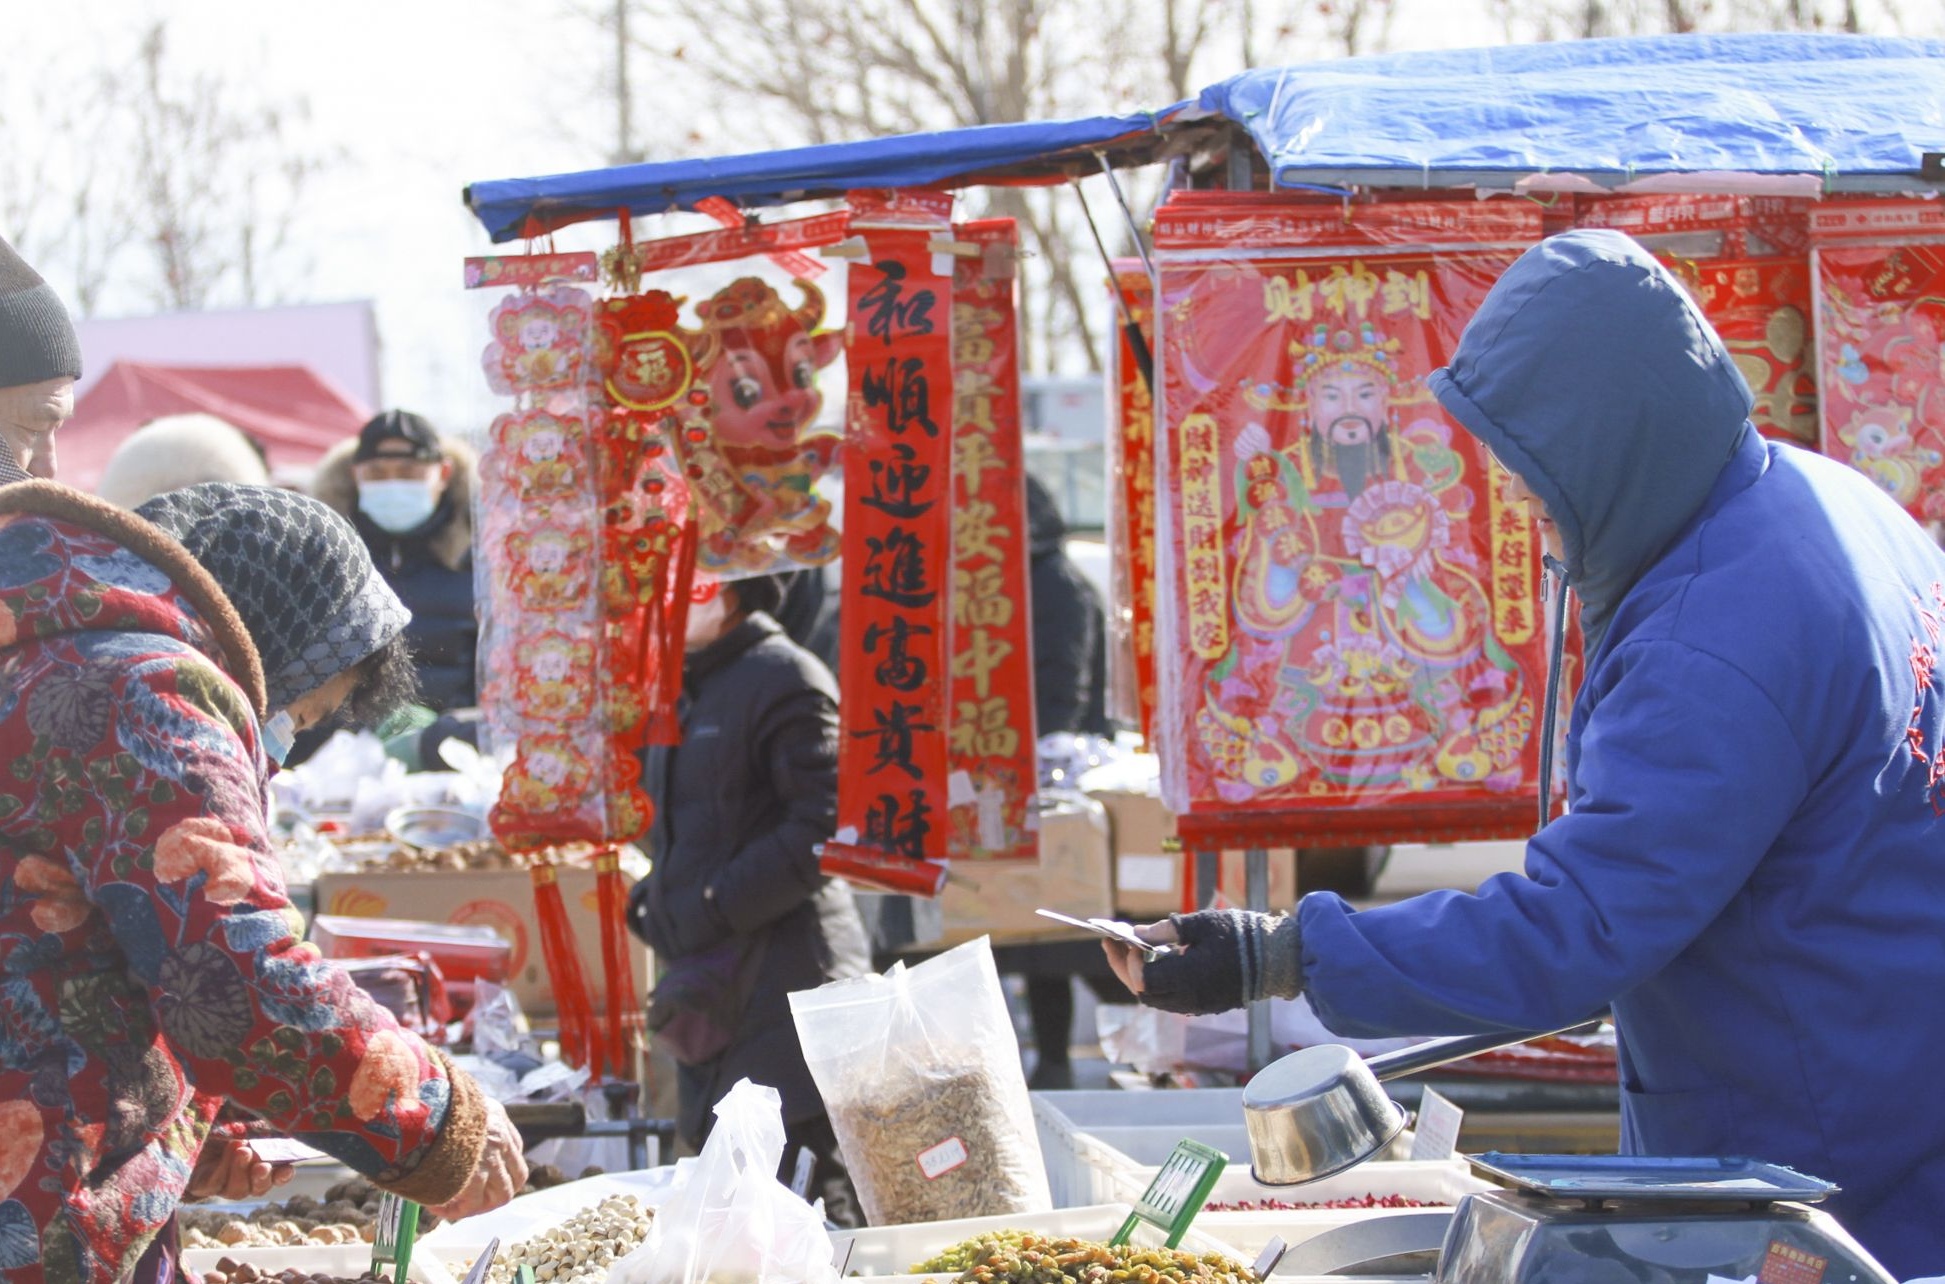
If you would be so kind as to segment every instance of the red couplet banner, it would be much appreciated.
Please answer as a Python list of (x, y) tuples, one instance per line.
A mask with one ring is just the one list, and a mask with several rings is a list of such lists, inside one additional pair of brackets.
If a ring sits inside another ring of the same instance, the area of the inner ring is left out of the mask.
[[(1114, 709), (1118, 719), (1138, 727), (1145, 741), (1153, 745), (1156, 686), (1154, 598), (1156, 535), (1154, 412), (1152, 395), (1124, 329), (1115, 344), (1109, 396), (1114, 415), (1110, 446), (1113, 462), (1110, 497), (1114, 568), (1111, 628)], [(1117, 263), (1109, 288), (1120, 294), (1117, 316), (1124, 307), (1153, 350), (1152, 283), (1139, 263)]]
[[(827, 872), (844, 873), (840, 860), (848, 849), (909, 862), (939, 862), (947, 855), (946, 755), (949, 601), (951, 565), (952, 283), (950, 260), (936, 259), (931, 243), (948, 229), (937, 226), (860, 228), (868, 252), (849, 270), (848, 347), (849, 388), (844, 473), (840, 785), (837, 834), (827, 849)], [(924, 877), (900, 890), (937, 890), (932, 870), (914, 870)]]
[(1539, 233), (1538, 213), (1507, 202), (1309, 206), (1191, 192), (1158, 213), (1161, 419), (1158, 726), (1165, 798), (1196, 842), (1270, 846), (1522, 835), (1532, 828), (1546, 659), (1538, 589), (1541, 550), (1530, 522), (1500, 500), (1500, 476), (1483, 447), (1446, 417), (1425, 386), (1498, 276)]
[(1811, 215), (1817, 297), (1817, 333), (1822, 449), (1865, 473), (1920, 521), (1945, 523), (1945, 368), (1939, 357), (1945, 346), (1945, 215), (1934, 202), (1888, 201), (1835, 202)]
[(949, 751), (950, 855), (955, 859), (1038, 860), (1037, 765), (1021, 407), (1017, 289), (1018, 231), (1013, 219), (971, 222), (952, 229), (960, 249), (953, 280), (952, 337), (955, 407), (952, 449), (952, 538)]

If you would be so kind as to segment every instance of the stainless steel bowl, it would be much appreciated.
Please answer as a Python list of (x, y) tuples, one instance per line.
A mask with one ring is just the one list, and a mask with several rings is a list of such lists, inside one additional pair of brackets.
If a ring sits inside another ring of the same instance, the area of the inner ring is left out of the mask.
[(1337, 1045), (1318, 1045), (1286, 1055), (1257, 1074), (1243, 1089), (1243, 1108), (1251, 1146), (1253, 1176), (1265, 1185), (1294, 1185), (1322, 1179), (1371, 1159), (1393, 1141), (1404, 1129), (1408, 1112), (1385, 1096), (1372, 1069), (1350, 1049)]
[(385, 818), (386, 831), (400, 844), (419, 849), (441, 849), (484, 838), (491, 832), (486, 822), (473, 814), (453, 808), (405, 806), (393, 809)]

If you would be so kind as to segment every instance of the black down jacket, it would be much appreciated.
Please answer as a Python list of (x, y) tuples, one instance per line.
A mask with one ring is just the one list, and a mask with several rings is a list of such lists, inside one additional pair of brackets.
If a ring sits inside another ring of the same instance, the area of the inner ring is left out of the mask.
[(1106, 717), (1106, 641), (1104, 608), (1091, 582), (1065, 551), (1067, 529), (1052, 495), (1039, 479), (1029, 474), (1026, 479), (1030, 550), (1030, 584), (1037, 735), (1066, 731), (1107, 735), (1113, 730)]
[(838, 722), (834, 682), (822, 664), (791, 641), (768, 615), (756, 612), (715, 643), (686, 659), (681, 745), (646, 750), (643, 782), (657, 809), (648, 840), (652, 870), (631, 895), (630, 924), (663, 962), (701, 955), (734, 940), (759, 954), (730, 1046), (711, 1061), (680, 1068), (680, 1129), (692, 1145), (705, 1133), (712, 1106), (744, 1076), (780, 1091), (786, 1124), (818, 1118), (825, 1108), (809, 1074), (788, 1006), (787, 994), (869, 970), (868, 946), (848, 885), (821, 878), (813, 848), (832, 834), (836, 810)]

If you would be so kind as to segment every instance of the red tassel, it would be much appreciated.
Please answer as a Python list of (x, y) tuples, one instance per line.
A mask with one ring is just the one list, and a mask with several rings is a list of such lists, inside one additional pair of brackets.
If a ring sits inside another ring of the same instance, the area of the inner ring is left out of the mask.
[(629, 1063), (627, 1029), (632, 1023), (639, 1003), (625, 917), (627, 895), (616, 850), (608, 847), (596, 855), (595, 865), (605, 989), (606, 1037), (610, 1061), (617, 1076), (623, 1076)]
[(651, 707), (648, 713), (647, 744), (674, 745), (680, 742), (678, 707), (682, 691), (682, 673), (687, 617), (692, 601), (698, 543), (697, 521), (692, 507), (677, 538), (670, 587), (657, 604), (659, 619), (653, 631), (652, 683), (646, 688), (651, 694)]
[(557, 1003), (562, 1058), (571, 1066), (586, 1066), (597, 1080), (603, 1074), (602, 1048), (595, 1030), (586, 980), (558, 881), (557, 870), (550, 858), (538, 858), (530, 871), (534, 888), (536, 912), (544, 958)]

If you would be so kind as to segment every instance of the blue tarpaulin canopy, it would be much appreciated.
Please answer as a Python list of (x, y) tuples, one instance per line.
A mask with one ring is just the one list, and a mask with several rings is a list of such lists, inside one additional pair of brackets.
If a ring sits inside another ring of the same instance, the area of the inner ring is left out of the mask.
[(1303, 183), (1432, 186), (1506, 185), (1531, 175), (1576, 173), (1610, 187), (1661, 174), (1808, 175), (1832, 190), (1916, 187), (1923, 153), (1945, 149), (1945, 42), (1804, 33), (1607, 39), (1370, 57), (1245, 72), (1202, 91), (1200, 106), (1245, 126), (1280, 186)]
[(747, 209), (839, 194), (849, 190), (1047, 181), (1096, 171), (1102, 154), (1113, 164), (1143, 164), (1192, 146), (1228, 121), (1245, 129), (1279, 185), (1618, 187), (1688, 186), (1695, 191), (1733, 188), (1732, 175), (1768, 180), (1767, 190), (1899, 190), (1934, 186), (1921, 177), (1924, 153), (1945, 150), (1945, 42), (1804, 33), (1609, 39), (1356, 58), (1245, 72), (1204, 89), (1198, 101), (1151, 114), (985, 126), (710, 159), (649, 163), (565, 175), (475, 183), (466, 199), (496, 242), (586, 219), (688, 208), (703, 197), (722, 196)]
[(553, 176), (473, 183), (465, 199), (496, 242), (533, 235), (576, 221), (613, 216), (625, 206), (634, 216), (692, 207), (697, 200), (719, 195), (746, 209), (841, 195), (851, 190), (1055, 181), (1099, 171), (1098, 153), (1119, 164), (1138, 151), (1141, 162), (1153, 159), (1163, 141), (1159, 129), (1166, 112), (1065, 121), (1001, 124), (706, 159), (648, 163)]

